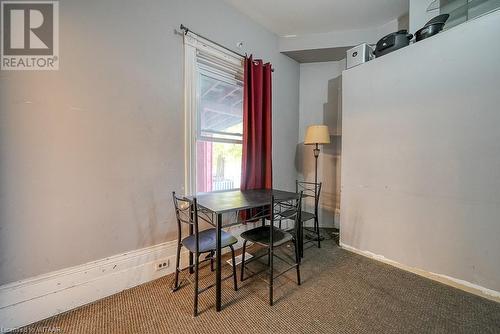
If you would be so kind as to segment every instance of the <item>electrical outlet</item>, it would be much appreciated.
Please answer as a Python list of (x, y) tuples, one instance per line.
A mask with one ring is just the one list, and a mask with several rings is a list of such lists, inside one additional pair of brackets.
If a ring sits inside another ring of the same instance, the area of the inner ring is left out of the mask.
[(155, 267), (156, 271), (164, 270), (165, 269), (169, 267), (170, 261), (169, 259), (163, 259), (155, 262)]

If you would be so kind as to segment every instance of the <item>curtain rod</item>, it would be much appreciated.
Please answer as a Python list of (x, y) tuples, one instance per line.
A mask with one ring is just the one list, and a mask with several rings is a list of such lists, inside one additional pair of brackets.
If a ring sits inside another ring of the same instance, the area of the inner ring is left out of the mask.
[[(242, 58), (246, 58), (246, 54), (244, 55), (237, 52), (206, 37), (189, 29), (189, 28), (182, 24), (181, 23), (180, 28), (184, 33), (185, 35), (190, 32), (204, 39), (209, 41), (214, 44)], [(271, 71), (274, 72), (274, 68), (271, 68)]]

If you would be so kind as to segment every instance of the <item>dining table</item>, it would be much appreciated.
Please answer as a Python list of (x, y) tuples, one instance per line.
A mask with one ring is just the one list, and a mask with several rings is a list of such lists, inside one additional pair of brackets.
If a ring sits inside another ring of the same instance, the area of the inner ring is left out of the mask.
[[(216, 292), (216, 312), (222, 311), (222, 292), (221, 285), (222, 281), (221, 242), (221, 234), (222, 228), (228, 227), (244, 223), (238, 216), (240, 212), (250, 212), (250, 217), (246, 216), (246, 221), (253, 221), (261, 219), (264, 224), (266, 218), (269, 218), (269, 212), (263, 209), (272, 205), (272, 196), (277, 201), (284, 202), (297, 200), (300, 195), (294, 192), (275, 189), (254, 189), (250, 190), (230, 190), (199, 193), (193, 196), (184, 197), (191, 202), (196, 197), (198, 208), (198, 214), (200, 218), (212, 225), (216, 228), (216, 252), (215, 267), (216, 280), (215, 284)], [(223, 215), (232, 213), (236, 213), (236, 218), (223, 224)], [(298, 226), (297, 231), (299, 250), (302, 244), (301, 237), (302, 226)], [(191, 266), (193, 261), (193, 257), (191, 253), (189, 259)]]

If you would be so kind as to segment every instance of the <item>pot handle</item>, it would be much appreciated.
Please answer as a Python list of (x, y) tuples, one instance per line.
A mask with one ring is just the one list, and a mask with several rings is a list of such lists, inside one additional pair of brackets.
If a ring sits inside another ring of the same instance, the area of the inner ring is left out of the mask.
[(408, 34), (405, 36), (409, 39), (407, 40), (411, 40), (413, 38), (413, 34), (409, 33), (411, 34)]

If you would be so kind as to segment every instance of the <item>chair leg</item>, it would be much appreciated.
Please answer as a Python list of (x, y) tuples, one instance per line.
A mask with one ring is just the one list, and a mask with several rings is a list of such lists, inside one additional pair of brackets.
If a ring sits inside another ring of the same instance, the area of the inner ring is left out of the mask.
[(273, 306), (273, 275), (274, 277), (273, 268), (273, 245), (270, 245), (269, 250), (269, 260), (268, 258), (269, 264), (269, 305), (272, 306)]
[(300, 246), (299, 239), (297, 237), (293, 240), (292, 240), (294, 244), (294, 249), (296, 254), (296, 259), (300, 265), (302, 258), (302, 257), (300, 253)]
[(303, 258), (304, 256), (304, 232), (303, 234), (304, 229), (303, 222), (301, 222), (300, 225), (298, 232), (299, 236), (298, 241), (299, 248), (299, 252), (300, 258)]
[(234, 248), (231, 244), (230, 249), (231, 249), (232, 263), (233, 276), (234, 290), (237, 291), (238, 291), (237, 282), (237, 278), (236, 265)]
[(194, 289), (194, 307), (193, 314), (195, 318), (198, 314), (198, 294), (199, 268), (199, 254), (197, 253), (195, 253), (195, 265), (194, 272), (195, 276)]
[(321, 248), (321, 237), (320, 232), (318, 219), (317, 214), (314, 219), (315, 223), (315, 228), (317, 236), (318, 244), (318, 248)]
[(245, 240), (243, 241), (242, 254), (241, 271), (240, 281), (244, 282), (244, 274), (245, 262), (245, 258), (246, 246), (247, 240)]
[(297, 282), (299, 286), (301, 285), (300, 270), (300, 257), (297, 240), (295, 240), (294, 246), (295, 250), (296, 262), (296, 266)]
[(214, 253), (212, 250), (210, 253), (211, 260), (210, 258), (210, 269), (212, 273), (214, 270), (214, 258), (213, 260)]
[(176, 258), (175, 277), (174, 286), (172, 290), (173, 291), (177, 291), (179, 288), (179, 276), (180, 258), (181, 244), (182, 243), (178, 242), (177, 247)]

